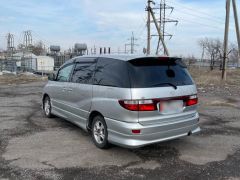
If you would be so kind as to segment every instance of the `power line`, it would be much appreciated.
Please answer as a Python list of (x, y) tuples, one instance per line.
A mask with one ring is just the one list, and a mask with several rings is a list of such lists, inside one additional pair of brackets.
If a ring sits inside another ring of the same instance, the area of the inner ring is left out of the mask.
[[(214, 15), (203, 11), (201, 11), (197, 9), (191, 8), (185, 5), (179, 3), (175, 1), (176, 2), (174, 2), (170, 0), (169, 3), (175, 4), (175, 6), (179, 7), (180, 5), (181, 9), (185, 9), (189, 10), (194, 13), (199, 15), (200, 13), (203, 19), (204, 18), (212, 19), (212, 20), (214, 19), (215, 21), (219, 21), (219, 23), (224, 23), (224, 19), (221, 18), (216, 16), (212, 16)], [(206, 17), (203, 17), (204, 16)]]
[[(178, 11), (184, 14), (196, 17), (199, 19), (199, 18), (202, 19), (211, 21), (212, 24), (213, 22), (213, 20), (209, 18), (203, 17), (202, 16), (191, 13), (178, 9), (175, 10)], [(214, 21), (216, 22), (213, 23), (221, 24), (222, 26), (223, 22), (222, 23)]]
[(184, 21), (189, 22), (193, 24), (193, 23), (196, 24), (201, 25), (207, 27), (213, 28), (214, 29), (218, 29), (219, 31), (220, 28), (224, 28), (223, 27), (211, 25), (205, 23), (197, 22), (196, 21), (183, 18), (179, 19), (181, 18), (177, 18), (178, 20), (184, 22)]
[(53, 44), (55, 44), (48, 41), (37, 33), (38, 32), (32, 31), (34, 34), (34, 36), (40, 38), (38, 40), (42, 41), (43, 42), (45, 46), (49, 47)]

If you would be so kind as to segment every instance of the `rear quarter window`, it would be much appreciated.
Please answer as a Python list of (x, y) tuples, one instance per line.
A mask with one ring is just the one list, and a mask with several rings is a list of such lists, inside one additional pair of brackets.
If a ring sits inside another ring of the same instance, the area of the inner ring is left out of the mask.
[(99, 60), (98, 60), (95, 72), (94, 83), (96, 85), (108, 86), (112, 87), (129, 88), (130, 88), (130, 81), (128, 72), (127, 63), (124, 61), (114, 59), (106, 58), (99, 58)]

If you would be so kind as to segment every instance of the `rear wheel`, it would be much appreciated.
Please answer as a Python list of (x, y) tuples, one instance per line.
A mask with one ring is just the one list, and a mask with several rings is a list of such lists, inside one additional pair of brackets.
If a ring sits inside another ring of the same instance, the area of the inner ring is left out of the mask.
[(52, 111), (51, 102), (50, 98), (47, 96), (44, 98), (43, 105), (43, 107), (44, 113), (46, 117), (51, 118), (53, 116), (51, 112)]
[(94, 143), (98, 148), (105, 149), (109, 147), (108, 140), (107, 142), (108, 136), (107, 126), (105, 121), (103, 117), (101, 116), (97, 116), (95, 117), (94, 117), (92, 125), (92, 138)]

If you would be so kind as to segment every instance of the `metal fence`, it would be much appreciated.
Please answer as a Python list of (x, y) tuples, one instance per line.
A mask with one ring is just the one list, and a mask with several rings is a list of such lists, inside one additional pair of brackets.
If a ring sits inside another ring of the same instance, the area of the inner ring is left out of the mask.
[(38, 74), (47, 74), (55, 70), (53, 66), (49, 66), (39, 65), (37, 66), (32, 59), (25, 59), (19, 60), (13, 59), (9, 60), (4, 59), (0, 59), (0, 72), (6, 72), (17, 73), (26, 72), (30, 72)]
[[(54, 56), (49, 56), (54, 59), (54, 65), (52, 66), (41, 65), (37, 64), (37, 60), (35, 56), (35, 58), (29, 57), (7, 58), (9, 59), (0, 59), (0, 72), (6, 71), (11, 72), (19, 73), (24, 72), (32, 72), (38, 74), (47, 74), (53, 71), (55, 71), (59, 69), (61, 65), (65, 63), (67, 60), (71, 59), (71, 56), (65, 55), (52, 55)], [(210, 67), (211, 64), (209, 60), (199, 61), (200, 60), (194, 61), (190, 59), (183, 59), (187, 66), (192, 67)], [(219, 61), (214, 64), (215, 69), (216, 68), (221, 68), (221, 61)], [(231, 62), (228, 62), (228, 67), (238, 67), (238, 65)]]
[(58, 69), (68, 60), (72, 58), (70, 56), (60, 55), (56, 56), (58, 55), (54, 56), (49, 56), (52, 57), (54, 60), (54, 64), (51, 65), (53, 66), (42, 65), (38, 62), (36, 57), (15, 57), (17, 58), (11, 57), (3, 59), (0, 59), (0, 72), (5, 72), (3, 71), (10, 72), (20, 73), (23, 72), (32, 72), (38, 74), (44, 74), (49, 73)]

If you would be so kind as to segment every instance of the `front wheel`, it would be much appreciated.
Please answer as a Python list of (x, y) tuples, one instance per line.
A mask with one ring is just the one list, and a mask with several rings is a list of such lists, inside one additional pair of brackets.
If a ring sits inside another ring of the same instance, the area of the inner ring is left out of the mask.
[(109, 147), (108, 141), (107, 138), (108, 140), (108, 135), (107, 126), (105, 121), (103, 117), (101, 116), (97, 116), (95, 117), (94, 117), (92, 125), (92, 138), (94, 143), (97, 147), (101, 149), (105, 149)]

